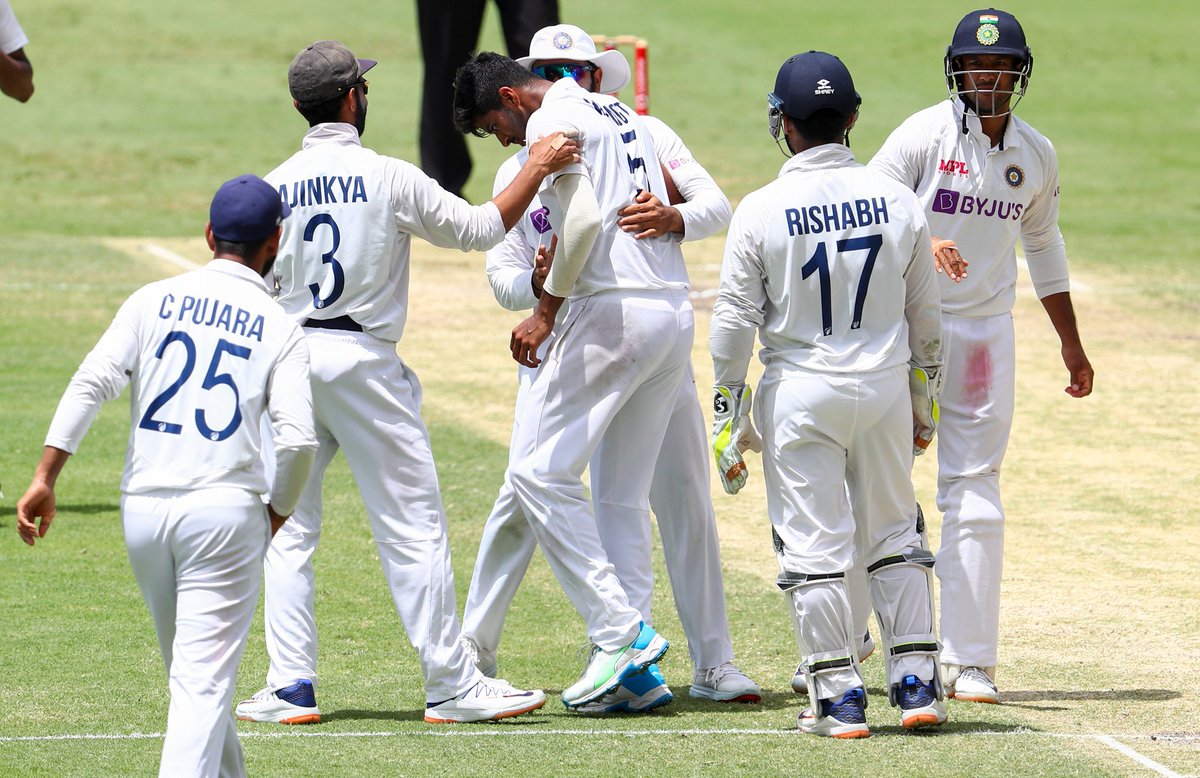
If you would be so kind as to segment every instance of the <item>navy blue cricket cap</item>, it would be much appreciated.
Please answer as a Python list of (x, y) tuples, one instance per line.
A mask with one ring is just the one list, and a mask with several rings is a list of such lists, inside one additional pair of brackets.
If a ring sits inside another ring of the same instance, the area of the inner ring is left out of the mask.
[(223, 183), (214, 196), (211, 204), (209, 221), (214, 236), (226, 242), (247, 243), (268, 238), (291, 212), (290, 206), (282, 201), (279, 191), (257, 176), (243, 175)]
[(293, 98), (300, 103), (315, 104), (335, 99), (359, 81), (367, 71), (377, 64), (375, 60), (359, 59), (342, 43), (332, 40), (325, 40), (312, 43), (299, 52), (293, 60), (288, 71), (289, 89)]
[(825, 52), (810, 51), (792, 56), (781, 67), (777, 75), (773, 95), (783, 113), (795, 119), (803, 120), (824, 109), (831, 109), (844, 116), (851, 116), (861, 103), (861, 98), (855, 90), (850, 72), (838, 57)]
[(947, 53), (951, 59), (968, 54), (991, 54), (1012, 56), (1027, 62), (1031, 56), (1023, 29), (1012, 13), (990, 8), (970, 12), (957, 25)]

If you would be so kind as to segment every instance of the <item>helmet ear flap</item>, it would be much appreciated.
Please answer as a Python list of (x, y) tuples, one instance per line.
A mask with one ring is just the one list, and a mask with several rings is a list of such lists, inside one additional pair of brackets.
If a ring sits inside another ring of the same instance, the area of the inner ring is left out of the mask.
[(947, 46), (944, 61), (944, 71), (948, 89), (953, 91), (955, 87), (953, 72), (952, 51), (952, 46)]

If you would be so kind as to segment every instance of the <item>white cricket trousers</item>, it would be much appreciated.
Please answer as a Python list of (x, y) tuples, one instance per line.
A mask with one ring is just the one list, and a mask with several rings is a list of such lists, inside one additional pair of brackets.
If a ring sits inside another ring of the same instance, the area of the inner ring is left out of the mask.
[[(872, 373), (843, 374), (819, 373), (775, 362), (767, 366), (756, 397), (754, 412), (764, 440), (762, 459), (769, 517), (784, 546), (779, 559), (784, 570), (809, 576), (849, 572), (860, 556), (864, 565), (920, 546), (914, 522), (916, 501), (911, 478), (912, 423), (906, 364)], [(856, 634), (844, 580), (798, 587), (791, 600), (798, 613), (802, 650), (817, 660), (856, 651), (862, 636)], [(875, 606), (890, 635), (933, 634), (934, 624), (927, 573), (909, 567), (902, 575), (887, 574), (871, 586)], [(816, 694), (821, 699), (835, 698), (863, 682), (853, 668), (817, 676)], [(890, 683), (909, 672), (931, 681), (935, 666), (929, 657), (907, 658), (890, 665)]]
[(616, 650), (635, 639), (643, 616), (629, 600), (603, 548), (597, 522), (582, 482), (582, 474), (605, 436), (621, 442), (625, 477), (623, 507), (636, 513), (642, 523), (648, 523), (650, 485), (670, 415), (689, 361), (694, 331), (693, 312), (685, 292), (631, 292), (623, 289), (574, 300), (555, 341), (528, 390), (523, 415), (511, 448), (510, 481), (551, 568), (587, 625), (589, 639), (604, 650)]
[(305, 332), (311, 355), (311, 382), (318, 447), (313, 472), (294, 515), (276, 535), (267, 552), (265, 570), (265, 628), (270, 664), (267, 685), (275, 689), (306, 678), (316, 686), (317, 629), (315, 624), (313, 558), (321, 532), (323, 475), (339, 448), (344, 452), (368, 513), (380, 561), (397, 612), (421, 663), (427, 702), (442, 702), (471, 688), (481, 676), (458, 643), (459, 627), (446, 523), (428, 435), (420, 415), (421, 388), (416, 376), (397, 355), (394, 344), (366, 334), (307, 328)]
[(943, 313), (943, 342), (946, 360), (944, 381), (940, 397), (941, 417), (937, 433), (938, 469), (937, 507), (944, 515), (935, 568), (940, 581), (942, 654), (944, 663), (994, 668), (997, 663), (1005, 515), (1000, 496), (1000, 472), (1012, 425), (1015, 399), (1015, 337), (1011, 314), (978, 318), (961, 317)]
[[(669, 579), (693, 664), (697, 668), (715, 667), (734, 658), (729, 631), (718, 538), (709, 482), (708, 438), (697, 398), (693, 371), (689, 360), (672, 409), (651, 484), (649, 502), (658, 523)], [(463, 618), (463, 632), (486, 651), (498, 650), (504, 620), (537, 545), (507, 473), (483, 532)], [(651, 608), (653, 589), (650, 525), (640, 509), (625, 510), (627, 476), (622, 471), (620, 461), (607, 464), (611, 459), (623, 460), (624, 443), (611, 439), (611, 432), (602, 441), (590, 464), (592, 495), (602, 545), (631, 604), (647, 623), (653, 623)], [(524, 400), (533, 371), (521, 370), (516, 427), (520, 425)]]
[(237, 672), (260, 591), (263, 558), (270, 536), (270, 525), (261, 496), (236, 488), (214, 488), (190, 491), (167, 490), (122, 496), (122, 519), (127, 550), (135, 577), (152, 616), (169, 681), (170, 703), (159, 776), (245, 776), (245, 767), (232, 709)]

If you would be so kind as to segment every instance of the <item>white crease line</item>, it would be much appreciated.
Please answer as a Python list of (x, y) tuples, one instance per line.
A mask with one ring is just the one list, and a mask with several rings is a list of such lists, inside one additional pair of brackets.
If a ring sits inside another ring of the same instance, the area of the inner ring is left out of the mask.
[(156, 257), (185, 270), (196, 270), (203, 266), (192, 261), (171, 250), (153, 243), (147, 243), (140, 246), (142, 250)]
[(1120, 742), (1113, 737), (1105, 735), (1098, 735), (1095, 739), (1135, 761), (1165, 778), (1182, 778), (1181, 774), (1175, 772), (1163, 765), (1143, 755)]

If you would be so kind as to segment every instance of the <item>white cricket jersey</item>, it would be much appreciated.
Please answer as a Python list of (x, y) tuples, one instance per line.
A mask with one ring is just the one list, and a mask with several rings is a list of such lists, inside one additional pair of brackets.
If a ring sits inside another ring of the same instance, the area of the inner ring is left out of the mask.
[[(643, 121), (651, 134), (657, 158), (661, 166), (666, 168), (676, 186), (687, 201), (676, 206), (684, 220), (685, 230), (682, 238), (672, 235), (673, 240), (697, 240), (719, 232), (728, 225), (731, 214), (729, 201), (706, 169), (696, 161), (680, 137), (665, 123), (653, 117), (642, 116)], [(555, 233), (547, 208), (536, 195), (519, 222), (506, 235), (502, 242), (487, 253), (487, 274), (497, 300), (506, 309), (517, 311), (534, 307), (537, 301), (531, 285), (534, 257), (539, 246), (549, 246)], [(513, 181), (528, 157), (527, 147), (522, 147), (500, 165), (494, 180), (493, 198)]]
[(912, 361), (929, 367), (940, 364), (940, 310), (926, 221), (915, 195), (882, 174), (858, 164), (847, 146), (827, 143), (787, 160), (776, 180), (746, 196), (734, 213), (727, 240), (718, 297), (713, 310), (711, 344), (718, 385), (744, 382), (756, 327), (763, 347), (760, 356), (765, 365), (780, 360), (805, 369), (834, 373), (878, 371)]
[(0, 0), (0, 49), (3, 53), (8, 54), (25, 47), (29, 41), (7, 0)]
[(294, 212), (283, 224), (283, 234), (274, 272), (279, 288), (279, 303), (298, 321), (348, 316), (368, 333), (387, 341), (399, 341), (404, 330), (408, 304), (410, 235), (416, 235), (439, 247), (484, 251), (504, 238), (503, 220), (493, 202), (474, 207), (445, 190), (414, 165), (364, 148), (354, 126), (344, 123), (324, 123), (311, 128), (303, 140), (302, 149), (266, 176)]
[(1009, 313), (1014, 302), (1017, 273), (1015, 246), (1020, 237), (1031, 276), (1039, 297), (1070, 290), (1064, 241), (1058, 226), (1059, 190), (1056, 154), (1049, 140), (1012, 114), (1000, 145), (993, 147), (974, 112), (967, 112), (964, 134), (964, 113), (961, 99), (949, 100), (914, 114), (892, 133), (868, 165), (915, 191), (923, 205), (933, 237), (953, 240), (968, 265), (966, 277), (957, 283), (944, 276), (940, 282), (943, 310), (956, 315), (980, 317)]
[(309, 378), (308, 348), (300, 329), (272, 299), (261, 276), (240, 263), (216, 258), (201, 269), (147, 285), (133, 294), (120, 308), (110, 326), (76, 372), (56, 411), (45, 444), (75, 453), (103, 402), (116, 398), (127, 384), (131, 384), (131, 429), (122, 489), (127, 495), (153, 491), (234, 487), (265, 495), (268, 489), (261, 451), (261, 417), (267, 411), (274, 426), (276, 455), (288, 460), (288, 451), (316, 451)]
[(639, 240), (617, 228), (618, 211), (633, 201), (638, 191), (650, 190), (664, 202), (669, 200), (649, 130), (633, 110), (613, 97), (584, 91), (573, 79), (563, 78), (553, 84), (545, 93), (541, 107), (531, 116), (526, 129), (530, 143), (557, 131), (577, 131), (582, 160), (546, 178), (539, 193), (543, 205), (549, 209), (551, 222), (561, 222), (562, 209), (552, 189), (553, 179), (570, 172), (587, 176), (595, 189), (601, 221), (599, 234), (569, 297), (577, 298), (609, 290), (652, 290), (687, 289), (688, 276), (677, 242), (667, 236)]

